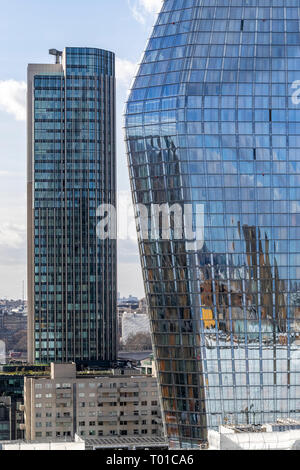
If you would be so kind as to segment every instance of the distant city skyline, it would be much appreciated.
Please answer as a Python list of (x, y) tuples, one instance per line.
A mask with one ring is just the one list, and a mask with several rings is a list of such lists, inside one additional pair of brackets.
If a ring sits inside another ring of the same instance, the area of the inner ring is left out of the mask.
[[(0, 33), (0, 39), (3, 46), (1, 57), (0, 88), (0, 132), (1, 150), (0, 181), (0, 298), (23, 298), (23, 281), (26, 281), (26, 128), (25, 117), (26, 75), (27, 63), (49, 63), (47, 51), (51, 48), (61, 49), (65, 46), (83, 47), (90, 46), (116, 51), (117, 97), (117, 136), (118, 188), (121, 198), (129, 196), (129, 183), (122, 127), (123, 123), (123, 112), (126, 95), (150, 29), (155, 19), (155, 14), (160, 8), (161, 0), (115, 0), (111, 2), (104, 0), (99, 0), (95, 6), (94, 0), (86, 0), (83, 4), (80, 0), (69, 1), (45, 0), (42, 7), (34, 0), (21, 3), (17, 0), (13, 0), (2, 7), (2, 27)], [(121, 240), (119, 244), (118, 265), (119, 291), (123, 297), (130, 294), (144, 297), (144, 291), (138, 255), (137, 244), (131, 240)]]

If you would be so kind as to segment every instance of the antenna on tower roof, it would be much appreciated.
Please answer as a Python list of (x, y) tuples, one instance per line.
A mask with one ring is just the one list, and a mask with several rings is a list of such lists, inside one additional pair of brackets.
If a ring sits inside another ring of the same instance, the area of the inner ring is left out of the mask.
[(50, 49), (49, 52), (49, 54), (55, 56), (56, 58), (56, 64), (60, 64), (60, 59), (62, 56), (62, 51), (59, 51), (55, 49)]

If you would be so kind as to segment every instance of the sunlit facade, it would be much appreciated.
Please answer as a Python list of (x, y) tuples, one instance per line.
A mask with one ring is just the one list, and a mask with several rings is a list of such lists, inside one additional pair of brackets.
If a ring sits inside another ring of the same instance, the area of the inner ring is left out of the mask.
[[(141, 260), (150, 312), (166, 429), (171, 445), (182, 447), (197, 446), (207, 438), (207, 428), (216, 428), (223, 423), (263, 424), (282, 417), (299, 419), (300, 411), (300, 101), (300, 35), (299, 16), (300, 0), (165, 0), (132, 88), (126, 111), (126, 135), (132, 191), (135, 204), (193, 204), (195, 222), (197, 205), (204, 205), (204, 243), (201, 249), (191, 251), (188, 239), (144, 239), (139, 231)], [(141, 222), (137, 211), (137, 225)]]
[(28, 335), (28, 353), (30, 362), (109, 361), (116, 359), (116, 240), (99, 240), (96, 233), (98, 205), (103, 204), (116, 204), (115, 105), (115, 56), (111, 52), (90, 48), (67, 48), (62, 52), (50, 50), (56, 57), (56, 64), (31, 64), (28, 69), (28, 300), (29, 304)]

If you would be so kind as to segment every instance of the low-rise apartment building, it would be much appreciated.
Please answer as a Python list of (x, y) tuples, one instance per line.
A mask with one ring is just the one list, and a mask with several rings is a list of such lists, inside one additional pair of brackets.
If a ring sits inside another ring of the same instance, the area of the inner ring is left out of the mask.
[(81, 373), (76, 371), (76, 364), (51, 364), (51, 377), (25, 377), (24, 390), (25, 431), (26, 439), (31, 441), (48, 438), (75, 437), (75, 434), (85, 439), (93, 437), (112, 436), (162, 436), (162, 426), (157, 381), (155, 377), (142, 375), (137, 371), (133, 369), (94, 373), (89, 372)]

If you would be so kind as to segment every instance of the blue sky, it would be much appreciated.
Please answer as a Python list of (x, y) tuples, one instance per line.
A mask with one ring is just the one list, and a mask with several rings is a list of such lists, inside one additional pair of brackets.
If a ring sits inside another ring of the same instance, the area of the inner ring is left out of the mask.
[[(0, 249), (0, 297), (20, 298), (22, 294), (22, 281), (26, 279), (26, 132), (25, 111), (26, 71), (28, 63), (51, 63), (54, 59), (47, 54), (50, 48), (62, 49), (66, 47), (97, 47), (115, 51), (117, 59), (117, 76), (118, 188), (125, 200), (129, 187), (128, 175), (122, 129), (122, 114), (127, 91), (155, 20), (155, 14), (160, 8), (161, 0), (11, 0), (7, 2), (1, 1), (0, 57)], [(122, 239), (119, 243), (119, 290), (122, 295), (133, 294), (143, 296), (143, 287), (136, 242)]]

